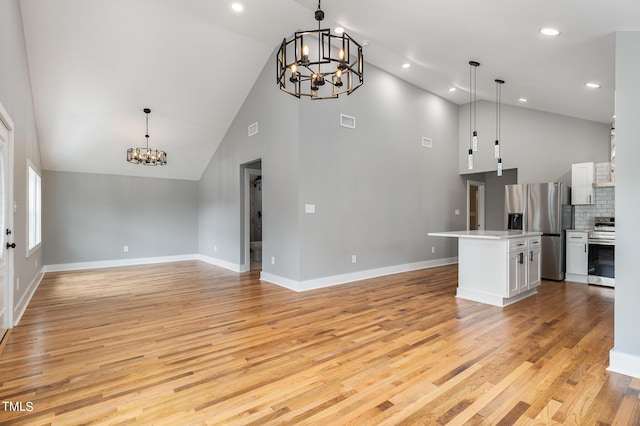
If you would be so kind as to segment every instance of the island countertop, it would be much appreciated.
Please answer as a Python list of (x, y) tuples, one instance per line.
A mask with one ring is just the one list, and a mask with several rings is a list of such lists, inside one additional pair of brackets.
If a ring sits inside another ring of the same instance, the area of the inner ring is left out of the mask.
[(433, 232), (427, 234), (430, 236), (451, 237), (475, 239), (502, 240), (514, 238), (537, 236), (543, 235), (541, 232), (528, 232), (513, 230), (506, 231), (494, 230), (471, 230), (469, 231), (463, 230), (461, 231)]

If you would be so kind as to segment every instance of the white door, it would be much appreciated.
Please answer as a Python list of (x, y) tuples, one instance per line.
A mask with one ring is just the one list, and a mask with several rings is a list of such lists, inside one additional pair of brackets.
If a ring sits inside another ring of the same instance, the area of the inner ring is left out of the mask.
[(4, 336), (7, 330), (12, 327), (12, 310), (13, 293), (12, 284), (13, 262), (13, 250), (6, 246), (14, 241), (10, 233), (13, 225), (13, 216), (10, 211), (13, 203), (13, 186), (12, 182), (13, 156), (12, 144), (13, 140), (13, 123), (0, 103), (0, 339)]

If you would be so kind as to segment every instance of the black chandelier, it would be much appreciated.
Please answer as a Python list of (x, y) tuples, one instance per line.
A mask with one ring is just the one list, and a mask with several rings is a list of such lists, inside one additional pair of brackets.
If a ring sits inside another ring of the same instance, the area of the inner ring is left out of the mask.
[(167, 157), (166, 152), (159, 150), (153, 150), (149, 148), (149, 132), (148, 128), (149, 114), (152, 111), (148, 108), (144, 108), (144, 112), (146, 115), (146, 131), (145, 135), (146, 141), (146, 148), (129, 148), (127, 151), (127, 161), (134, 164), (141, 164), (147, 166), (161, 166), (167, 164)]
[[(296, 32), (290, 42), (284, 38), (276, 57), (277, 81), (281, 90), (299, 98), (306, 95), (312, 99), (325, 99), (336, 98), (341, 94), (350, 94), (363, 84), (363, 59), (362, 46), (344, 32), (339, 35), (332, 35), (329, 29), (321, 29), (321, 22), (324, 18), (324, 13), (321, 9), (320, 0), (314, 17), (318, 22), (318, 29)], [(317, 50), (310, 48), (312, 44), (317, 44)]]

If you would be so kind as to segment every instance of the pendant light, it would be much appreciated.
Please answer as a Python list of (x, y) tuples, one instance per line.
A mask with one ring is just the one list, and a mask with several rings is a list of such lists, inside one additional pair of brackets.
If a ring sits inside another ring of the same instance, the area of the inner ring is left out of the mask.
[(497, 160), (497, 175), (502, 177), (503, 171), (503, 167), (500, 150), (501, 126), (501, 92), (502, 86), (506, 81), (499, 79), (495, 79), (496, 87), (496, 136), (494, 152), (494, 156)]
[(164, 151), (156, 149), (149, 149), (149, 115), (152, 111), (148, 108), (144, 108), (143, 111), (146, 115), (146, 131), (145, 135), (146, 141), (146, 147), (129, 148), (127, 151), (127, 161), (134, 164), (149, 166), (162, 166), (167, 164), (167, 155)]
[(474, 168), (474, 163), (473, 152), (478, 151), (477, 119), (477, 68), (481, 63), (474, 61), (469, 61), (470, 69), (470, 135), (471, 133), (470, 145), (468, 155), (468, 169), (471, 170)]

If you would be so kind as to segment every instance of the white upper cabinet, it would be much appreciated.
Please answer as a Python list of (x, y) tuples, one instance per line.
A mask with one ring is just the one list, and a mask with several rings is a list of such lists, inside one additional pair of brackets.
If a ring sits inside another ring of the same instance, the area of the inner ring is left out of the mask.
[(594, 182), (594, 162), (589, 162), (587, 163), (572, 164), (572, 180), (571, 197), (573, 205), (594, 204), (593, 184)]

